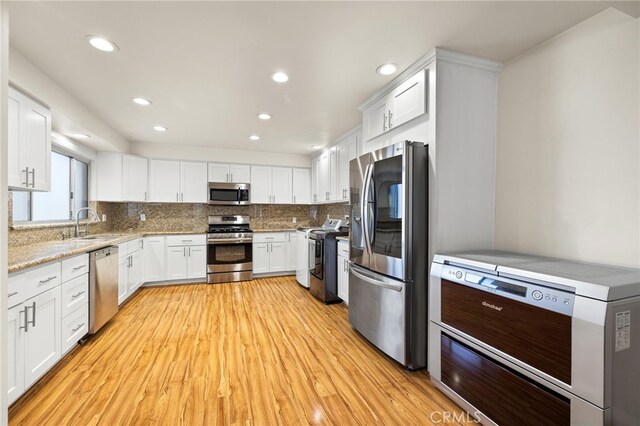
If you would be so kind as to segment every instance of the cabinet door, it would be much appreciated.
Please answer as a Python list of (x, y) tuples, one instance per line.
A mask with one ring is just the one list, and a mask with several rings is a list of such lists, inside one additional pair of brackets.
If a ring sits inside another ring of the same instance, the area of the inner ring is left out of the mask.
[(180, 163), (177, 161), (163, 160), (149, 160), (149, 180), (148, 178), (149, 189), (148, 200), (151, 202), (178, 202), (180, 193)]
[(187, 203), (207, 203), (207, 164), (198, 162), (180, 162), (181, 176), (181, 192), (180, 201)]
[(229, 169), (229, 165), (221, 163), (208, 163), (208, 182), (230, 182)]
[(148, 163), (146, 158), (124, 155), (122, 168), (123, 174), (122, 178), (123, 184), (123, 201), (135, 201), (142, 202), (147, 201), (148, 183)]
[(312, 160), (311, 177), (311, 200), (314, 204), (319, 201), (319, 189), (318, 185), (319, 179), (319, 173), (321, 157), (317, 157)]
[(341, 200), (342, 198), (340, 194), (338, 194), (338, 171), (337, 150), (333, 148), (329, 153), (329, 167), (328, 172), (329, 178), (328, 180), (329, 186), (328, 190), (329, 194), (329, 200), (335, 201), (336, 200)]
[(7, 166), (8, 170), (8, 187), (23, 188), (27, 187), (25, 165), (20, 163), (20, 142), (23, 131), (23, 125), (24, 120), (21, 120), (21, 102), (23, 102), (23, 96), (10, 87), (8, 91), (8, 115), (7, 120), (8, 142), (7, 152), (8, 156)]
[(187, 277), (187, 252), (188, 248), (184, 246), (179, 246), (175, 247), (167, 247), (166, 252), (166, 276), (167, 280), (186, 279)]
[(302, 169), (294, 168), (292, 171), (292, 184), (293, 204), (311, 204), (311, 173), (310, 169)]
[(25, 389), (30, 386), (59, 360), (61, 356), (61, 288), (58, 286), (26, 301), (24, 305), (27, 310), (28, 329), (24, 334), (25, 344)]
[(118, 305), (122, 304), (128, 297), (129, 293), (128, 288), (130, 258), (128, 255), (119, 258), (118, 271)]
[(338, 182), (337, 189), (337, 200), (344, 200), (348, 199), (349, 171), (349, 166), (348, 151), (347, 144), (343, 143), (336, 148), (337, 152), (337, 178)]
[(269, 268), (270, 272), (276, 272), (285, 271), (285, 258), (286, 260), (285, 251), (285, 245), (284, 241), (279, 243), (269, 243), (270, 246), (269, 251)]
[(31, 188), (41, 191), (51, 191), (51, 142), (50, 138), (51, 132), (51, 113), (49, 109), (29, 99), (26, 103), (27, 107), (23, 114), (25, 120), (24, 137), (21, 141), (21, 148), (20, 157), (21, 161), (25, 161), (29, 169)]
[(144, 240), (144, 244), (145, 282), (155, 282), (165, 280), (165, 237), (146, 237)]
[(330, 168), (329, 157), (329, 152), (325, 152), (320, 158), (318, 165), (317, 200), (319, 202), (325, 202), (329, 200), (330, 191), (329, 190), (330, 185), (328, 181), (329, 179)]
[(388, 106), (385, 97), (363, 112), (363, 135), (364, 141), (368, 141), (385, 132), (388, 130)]
[(297, 241), (298, 235), (294, 232), (288, 233), (285, 242), (285, 271), (293, 271), (297, 269)]
[(251, 183), (251, 174), (250, 170), (251, 170), (250, 166), (246, 165), (242, 165), (230, 164), (229, 169), (230, 181), (236, 183)]
[(143, 270), (142, 259), (142, 254), (139, 250), (131, 255), (128, 279), (127, 284), (127, 290), (130, 296), (142, 285), (143, 276), (142, 275)]
[(272, 167), (272, 202), (278, 204), (292, 204), (292, 169), (290, 168)]
[(271, 176), (272, 172), (271, 167), (257, 166), (251, 166), (251, 190), (250, 192), (251, 202), (255, 204), (267, 204), (272, 202), (271, 182), (272, 182)]
[(13, 308), (8, 310), (7, 337), (7, 382), (8, 404), (12, 403), (25, 391), (24, 378), (24, 334), (20, 327), (24, 327), (25, 319), (24, 315), (25, 309), (24, 305), (18, 305)]
[(257, 274), (269, 272), (269, 247), (270, 243), (253, 243), (253, 273)]
[(338, 256), (337, 259), (338, 288), (338, 296), (348, 305), (348, 291), (349, 280), (348, 259), (342, 256)]
[(207, 261), (206, 246), (191, 246), (187, 248), (188, 252), (187, 271), (188, 269), (188, 278), (206, 278), (207, 270), (206, 272)]
[(388, 122), (389, 128), (393, 128), (399, 126), (420, 115), (426, 112), (426, 91), (425, 70), (422, 70), (402, 84), (392, 92), (391, 99), (392, 105), (389, 106), (390, 112)]

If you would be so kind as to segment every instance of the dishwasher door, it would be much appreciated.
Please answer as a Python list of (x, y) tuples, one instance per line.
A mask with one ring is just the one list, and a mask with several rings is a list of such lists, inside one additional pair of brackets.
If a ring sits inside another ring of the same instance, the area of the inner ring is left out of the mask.
[(89, 330), (90, 334), (94, 334), (118, 312), (118, 247), (114, 246), (110, 246), (90, 253), (89, 312), (90, 325)]

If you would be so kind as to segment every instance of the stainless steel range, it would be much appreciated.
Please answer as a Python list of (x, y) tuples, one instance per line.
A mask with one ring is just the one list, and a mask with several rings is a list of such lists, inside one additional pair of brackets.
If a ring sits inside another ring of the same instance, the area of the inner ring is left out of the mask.
[(253, 276), (252, 249), (253, 234), (251, 229), (249, 216), (229, 215), (231, 216), (209, 216), (208, 221), (209, 225), (207, 237), (207, 273), (208, 283), (221, 283), (251, 280)]

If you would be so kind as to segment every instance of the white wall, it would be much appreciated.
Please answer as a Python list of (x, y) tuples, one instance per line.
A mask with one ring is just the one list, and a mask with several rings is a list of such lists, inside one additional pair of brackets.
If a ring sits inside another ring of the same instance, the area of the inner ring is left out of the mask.
[(639, 21), (613, 9), (608, 9), (505, 65), (499, 79), (495, 248), (617, 265), (640, 267), (640, 110)]
[(129, 142), (78, 101), (61, 87), (44, 72), (38, 68), (17, 50), (11, 47), (9, 51), (9, 78), (12, 83), (47, 105), (52, 109), (52, 121), (53, 129), (61, 133), (69, 131), (87, 133), (92, 136), (91, 141), (86, 143), (97, 149), (103, 150), (128, 151), (129, 147)]
[(229, 163), (274, 165), (297, 167), (310, 167), (311, 161), (310, 157), (303, 155), (243, 150), (233, 150), (199, 146), (191, 146), (172, 144), (158, 144), (142, 142), (132, 142), (131, 145), (130, 153), (150, 158), (180, 160), (186, 160)]

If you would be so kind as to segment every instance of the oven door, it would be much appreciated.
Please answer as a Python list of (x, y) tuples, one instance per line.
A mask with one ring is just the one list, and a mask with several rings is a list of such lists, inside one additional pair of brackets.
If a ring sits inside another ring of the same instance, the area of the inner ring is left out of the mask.
[(208, 203), (215, 205), (246, 205), (250, 204), (249, 184), (223, 183), (209, 183), (208, 192)]
[(309, 238), (310, 262), (310, 273), (318, 279), (322, 281), (324, 278), (324, 239), (317, 239)]
[(244, 239), (209, 239), (207, 251), (207, 272), (211, 273), (249, 271), (253, 270), (252, 257), (252, 239), (246, 238)]

